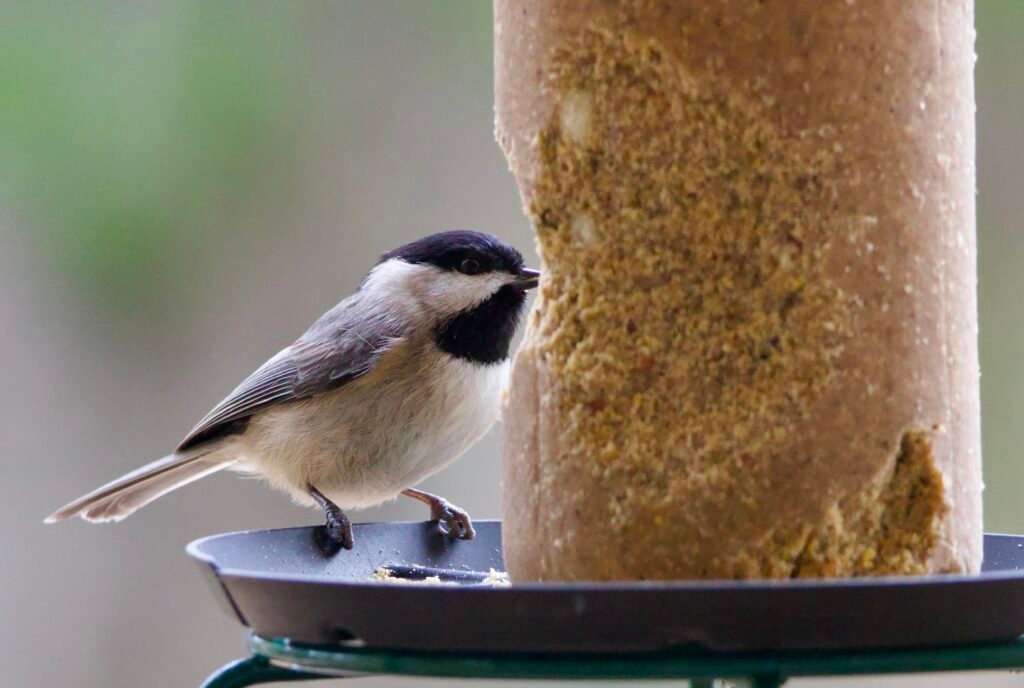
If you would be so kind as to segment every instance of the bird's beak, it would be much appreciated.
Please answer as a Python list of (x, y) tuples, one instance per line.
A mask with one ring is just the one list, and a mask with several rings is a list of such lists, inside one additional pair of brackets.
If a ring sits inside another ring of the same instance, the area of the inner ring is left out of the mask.
[(520, 269), (516, 275), (516, 284), (526, 290), (536, 288), (538, 285), (540, 277), (540, 272), (526, 267)]

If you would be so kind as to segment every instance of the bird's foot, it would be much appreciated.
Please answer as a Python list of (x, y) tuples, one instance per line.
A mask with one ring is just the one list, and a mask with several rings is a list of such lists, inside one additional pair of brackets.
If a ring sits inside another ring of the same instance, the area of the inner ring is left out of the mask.
[(326, 524), (325, 528), (328, 539), (331, 544), (348, 550), (352, 550), (354, 542), (351, 523), (340, 507), (333, 502), (311, 484), (307, 484), (307, 492), (320, 507), (324, 510), (326, 518)]
[(325, 510), (326, 518), (326, 530), (329, 540), (333, 543), (339, 545), (344, 549), (349, 550), (353, 548), (354, 542), (351, 523), (348, 517), (339, 508)]
[(452, 504), (443, 498), (414, 488), (409, 488), (402, 491), (403, 495), (413, 498), (429, 506), (431, 516), (431, 520), (435, 520), (442, 524), (447, 535), (460, 539), (469, 540), (474, 538), (475, 534), (469, 514), (464, 510)]
[(431, 512), (431, 519), (442, 523), (450, 536), (460, 539), (469, 540), (475, 538), (475, 533), (470, 516), (466, 511), (452, 504), (443, 498), (438, 497), (430, 504)]

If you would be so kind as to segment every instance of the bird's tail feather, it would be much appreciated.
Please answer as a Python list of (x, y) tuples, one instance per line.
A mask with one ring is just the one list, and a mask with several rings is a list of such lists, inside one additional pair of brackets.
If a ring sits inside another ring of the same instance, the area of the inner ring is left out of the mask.
[(198, 448), (193, 451), (168, 455), (121, 477), (66, 505), (45, 519), (45, 523), (52, 523), (76, 516), (91, 522), (111, 522), (121, 520), (152, 501), (169, 492), (224, 468), (236, 461), (234, 456), (226, 457), (216, 450)]

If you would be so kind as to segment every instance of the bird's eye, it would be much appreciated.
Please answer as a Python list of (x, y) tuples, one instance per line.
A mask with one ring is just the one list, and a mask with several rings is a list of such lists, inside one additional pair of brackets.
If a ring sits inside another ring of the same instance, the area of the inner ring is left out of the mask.
[(471, 275), (479, 274), (482, 270), (482, 266), (479, 260), (475, 258), (466, 258), (459, 264), (459, 271), (464, 274)]

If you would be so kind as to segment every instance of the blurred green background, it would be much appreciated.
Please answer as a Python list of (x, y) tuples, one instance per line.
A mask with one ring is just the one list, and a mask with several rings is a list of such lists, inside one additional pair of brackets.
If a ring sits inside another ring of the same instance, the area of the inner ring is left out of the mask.
[[(242, 651), (240, 630), (217, 609), (181, 549), (189, 539), (217, 531), (309, 523), (318, 519), (252, 482), (219, 475), (152, 506), (117, 528), (91, 528), (79, 523), (43, 530), (40, 519), (60, 503), (163, 452), (238, 381), (354, 287), (379, 253), (403, 241), (446, 228), (478, 228), (504, 236), (532, 256), (532, 238), (515, 186), (493, 137), (490, 3), (481, 0), (368, 1), (354, 2), (3, 3), (0, 29), (0, 486), (6, 584), (0, 590), (0, 646), (7, 686), (195, 686), (208, 671)], [(987, 530), (1024, 533), (1024, 466), (1019, 459), (1024, 369), (1017, 360), (1024, 349), (1024, 233), (1018, 229), (1024, 213), (1024, 131), (1024, 1), (980, 0), (977, 6), (980, 292)], [(497, 444), (492, 436), (428, 485), (481, 517), (499, 517)], [(424, 517), (416, 505), (395, 503), (359, 515), (363, 520)]]

